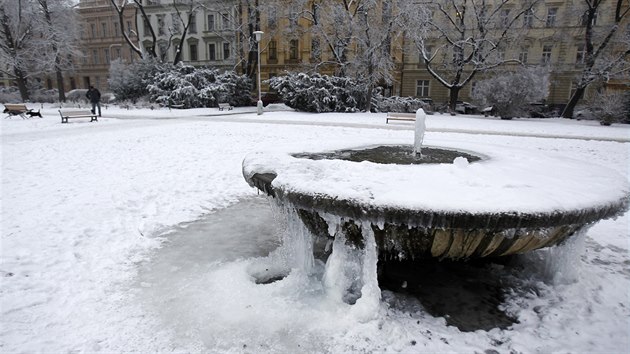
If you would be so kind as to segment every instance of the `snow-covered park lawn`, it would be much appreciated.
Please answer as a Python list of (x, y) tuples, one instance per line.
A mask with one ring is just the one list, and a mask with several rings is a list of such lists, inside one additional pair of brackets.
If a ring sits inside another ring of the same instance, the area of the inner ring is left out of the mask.
[[(169, 232), (257, 196), (243, 179), (241, 162), (249, 152), (275, 149), (295, 151), (367, 145), (382, 142), (413, 142), (413, 127), (406, 123), (385, 125), (385, 114), (306, 114), (277, 109), (258, 116), (250, 109), (236, 109), (228, 115), (215, 109), (173, 110), (130, 110), (108, 107), (97, 123), (76, 119), (62, 125), (56, 109), (45, 105), (43, 118), (1, 120), (2, 160), (0, 278), (0, 352), (26, 352), (172, 352), (376, 352), (560, 352), (627, 353), (630, 343), (630, 215), (597, 223), (587, 233), (582, 247), (540, 252), (523, 259), (527, 269), (515, 271), (518, 285), (509, 290), (502, 308), (519, 321), (508, 328), (464, 332), (427, 313), (414, 298), (385, 291), (378, 314), (371, 321), (354, 316), (348, 305), (327, 300), (315, 276), (295, 272), (282, 281), (267, 285), (255, 285), (249, 271), (265, 260), (245, 253), (228, 258), (197, 259), (184, 275), (179, 265), (165, 266), (163, 277), (153, 283), (141, 277), (142, 272), (163, 261), (161, 249), (170, 247)], [(503, 121), (497, 118), (429, 115), (425, 144), (447, 141), (518, 148), (529, 156), (554, 154), (584, 161), (585, 171), (603, 164), (630, 179), (630, 126), (601, 127), (597, 122), (554, 119)], [(252, 247), (235, 242), (234, 247)]]

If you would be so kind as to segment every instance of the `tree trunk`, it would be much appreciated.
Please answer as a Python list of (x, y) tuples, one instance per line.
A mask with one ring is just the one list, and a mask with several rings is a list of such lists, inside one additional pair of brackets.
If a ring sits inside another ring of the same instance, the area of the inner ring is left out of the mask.
[(449, 108), (451, 112), (455, 112), (456, 105), (458, 100), (459, 91), (461, 90), (461, 86), (452, 86), (449, 90), (450, 93)]
[(27, 80), (23, 73), (20, 69), (16, 68), (14, 68), (15, 78), (16, 83), (17, 83), (21, 98), (23, 102), (27, 102), (30, 98), (27, 86)]
[(56, 71), (56, 76), (57, 86), (58, 92), (59, 102), (64, 102), (66, 101), (64, 84), (64, 80), (63, 75), (60, 69), (58, 67)]
[(367, 112), (371, 112), (371, 106), (372, 104), (371, 99), (372, 101), (373, 88), (371, 84), (369, 86), (368, 84), (367, 95), (367, 100), (365, 110)]
[(583, 98), (586, 88), (587, 87), (579, 87), (571, 97), (564, 109), (561, 116), (565, 118), (573, 119), (574, 110), (578, 102)]

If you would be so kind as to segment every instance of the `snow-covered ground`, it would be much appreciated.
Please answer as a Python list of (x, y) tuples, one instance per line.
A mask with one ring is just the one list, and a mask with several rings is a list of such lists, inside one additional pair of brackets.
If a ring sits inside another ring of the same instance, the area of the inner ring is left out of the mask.
[[(302, 114), (278, 109), (258, 117), (251, 109), (237, 109), (228, 115), (215, 109), (177, 110), (127, 110), (109, 106), (97, 123), (76, 119), (62, 125), (55, 107), (43, 107), (44, 119), (2, 119), (2, 182), (0, 272), (0, 351), (11, 352), (371, 352), (626, 352), (630, 346), (630, 227), (628, 214), (595, 224), (574, 246), (527, 255), (502, 308), (520, 321), (509, 328), (463, 332), (428, 314), (415, 299), (385, 291), (379, 310), (371, 320), (357, 315), (346, 305), (324, 297), (317, 276), (293, 272), (284, 280), (267, 285), (255, 285), (249, 272), (271, 260), (244, 252), (239, 256), (195, 262), (187, 273), (165, 267), (164, 277), (152, 283), (141, 277), (142, 269), (159, 264), (170, 232), (257, 195), (243, 180), (241, 161), (250, 152), (268, 150), (306, 151), (413, 139), (413, 128), (406, 123), (385, 125), (385, 114)], [(434, 115), (427, 118), (426, 145), (446, 141), (519, 148), (531, 158), (553, 154), (584, 161), (584, 172), (589, 170), (593, 161), (630, 179), (630, 126), (600, 127), (596, 122), (553, 119), (504, 121), (494, 118)], [(570, 181), (572, 176), (556, 176)], [(146, 291), (160, 286), (161, 291)]]

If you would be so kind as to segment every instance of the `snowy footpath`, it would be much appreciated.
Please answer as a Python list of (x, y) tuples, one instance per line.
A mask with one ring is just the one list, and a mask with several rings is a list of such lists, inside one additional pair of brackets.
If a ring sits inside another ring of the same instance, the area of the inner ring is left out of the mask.
[[(1, 142), (0, 353), (129, 352), (294, 353), (305, 352), (422, 352), (627, 353), (630, 346), (630, 215), (597, 223), (571, 248), (543, 251), (523, 258), (530, 268), (517, 274), (514, 287), (501, 307), (519, 321), (508, 328), (463, 332), (428, 314), (416, 300), (384, 291), (380, 309), (371, 320), (354, 316), (348, 305), (327, 300), (310, 275), (292, 274), (280, 282), (258, 287), (247, 273), (262, 257), (246, 257), (199, 266), (191, 281), (177, 284), (191, 293), (186, 316), (165, 311), (176, 297), (162, 294), (166, 300), (147, 301), (145, 288), (152, 285), (137, 281), (140, 268), (157, 260), (170, 230), (254, 197), (256, 193), (243, 179), (241, 161), (249, 152), (276, 149), (295, 151), (413, 141), (413, 129), (406, 124), (385, 124), (385, 114), (305, 114), (286, 111), (266, 112), (262, 117), (242, 110), (233, 115), (221, 115), (215, 110), (124, 110), (110, 107), (96, 123), (78, 119), (62, 125), (54, 107), (46, 107), (43, 119), (2, 119)], [(440, 141), (493, 144), (496, 148), (517, 147), (530, 156), (553, 154), (584, 161), (585, 171), (603, 164), (630, 179), (630, 126), (601, 127), (595, 122), (555, 119), (502, 121), (494, 118), (428, 115), (425, 144)], [(572, 176), (555, 176), (569, 181)]]

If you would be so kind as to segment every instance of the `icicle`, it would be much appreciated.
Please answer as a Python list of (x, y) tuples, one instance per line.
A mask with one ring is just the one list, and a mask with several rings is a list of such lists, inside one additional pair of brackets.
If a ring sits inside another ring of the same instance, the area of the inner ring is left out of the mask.
[(280, 224), (281, 246), (278, 252), (283, 267), (290, 269), (298, 269), (308, 274), (312, 273), (314, 264), (313, 245), (313, 238), (310, 232), (300, 219), (294, 207), (289, 204), (286, 205), (279, 202), (272, 203), (272, 211), (276, 220)]
[(371, 320), (377, 317), (380, 306), (381, 292), (378, 284), (377, 271), (378, 253), (374, 233), (369, 222), (363, 222), (361, 226), (365, 244), (363, 255), (361, 276), (363, 285), (361, 289), (361, 298), (357, 300), (351, 311), (356, 316), (358, 320), (363, 322)]

